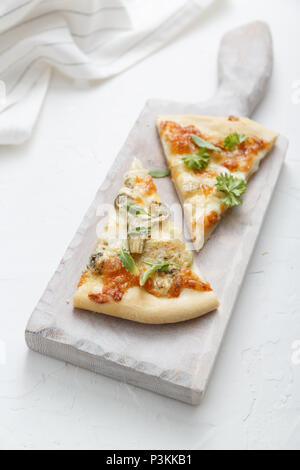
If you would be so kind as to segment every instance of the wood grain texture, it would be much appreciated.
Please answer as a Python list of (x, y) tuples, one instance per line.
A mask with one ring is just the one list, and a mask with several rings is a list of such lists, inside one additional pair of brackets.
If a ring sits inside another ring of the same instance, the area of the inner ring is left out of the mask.
[[(287, 147), (287, 139), (280, 137), (275, 147), (249, 185), (243, 205), (230, 211), (196, 259), (215, 290), (222, 305), (217, 311), (198, 319), (174, 325), (144, 325), (79, 310), (72, 308), (72, 298), (81, 272), (95, 246), (100, 227), (104, 225), (105, 215), (98, 212), (105, 203), (111, 204), (122, 182), (123, 175), (134, 156), (140, 158), (146, 167), (165, 167), (165, 161), (155, 126), (156, 114), (185, 113), (216, 115), (250, 115), (263, 96), (272, 68), (272, 48), (269, 30), (263, 23), (257, 22), (238, 29), (226, 34), (221, 45), (219, 59), (219, 88), (215, 97), (206, 104), (187, 104), (153, 100), (148, 102), (94, 200), (51, 281), (31, 317), (26, 329), (26, 342), (30, 348), (41, 353), (191, 404), (198, 404), (205, 390), (251, 255), (278, 178)], [(170, 205), (179, 201), (169, 177), (157, 181), (158, 189), (163, 200)], [(248, 54), (248, 61), (243, 61), (244, 54)]]

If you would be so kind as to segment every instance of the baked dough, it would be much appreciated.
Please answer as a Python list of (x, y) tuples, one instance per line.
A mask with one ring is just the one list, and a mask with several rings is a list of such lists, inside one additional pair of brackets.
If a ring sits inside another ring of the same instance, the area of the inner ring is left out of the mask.
[(86, 283), (78, 289), (74, 297), (74, 305), (75, 307), (91, 311), (142, 323), (155, 324), (159, 324), (174, 323), (189, 320), (203, 315), (217, 308), (219, 305), (216, 295), (212, 292), (199, 292), (188, 289), (184, 289), (178, 298), (170, 298), (162, 297), (158, 298), (148, 293), (143, 289), (139, 287), (133, 287), (126, 292), (120, 302), (111, 301), (106, 304), (96, 304), (89, 299), (88, 295), (93, 287), (93, 283)]

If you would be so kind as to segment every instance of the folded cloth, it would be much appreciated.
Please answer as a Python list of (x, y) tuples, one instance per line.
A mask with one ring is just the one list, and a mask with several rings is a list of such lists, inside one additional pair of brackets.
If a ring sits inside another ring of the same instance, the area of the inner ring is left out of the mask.
[(78, 80), (106, 79), (123, 71), (162, 46), (173, 38), (191, 22), (195, 20), (213, 0), (176, 0), (173, 4), (173, 8), (161, 15), (156, 15), (153, 23), (149, 22), (141, 28), (132, 24), (128, 0), (1, 0), (0, 11), (0, 144), (21, 144), (29, 138), (37, 119), (50, 82), (52, 68), (63, 74)]

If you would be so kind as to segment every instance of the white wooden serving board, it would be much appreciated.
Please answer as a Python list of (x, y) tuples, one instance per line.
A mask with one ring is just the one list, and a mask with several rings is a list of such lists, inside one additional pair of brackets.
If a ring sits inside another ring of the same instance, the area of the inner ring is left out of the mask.
[[(200, 268), (212, 285), (218, 296), (221, 304), (219, 309), (201, 318), (178, 324), (164, 325), (145, 325), (72, 308), (72, 298), (81, 273), (96, 243), (96, 227), (99, 234), (99, 225), (104, 224), (104, 217), (97, 215), (97, 209), (105, 203), (111, 204), (122, 182), (123, 176), (134, 156), (140, 158), (146, 167), (156, 168), (166, 166), (155, 126), (156, 114), (187, 113), (214, 115), (250, 115), (262, 97), (272, 70), (272, 43), (269, 29), (264, 23), (256, 22), (227, 33), (221, 44), (219, 58), (219, 88), (216, 95), (210, 102), (203, 104), (186, 104), (162, 101), (149, 101), (143, 111), (105, 180), (46, 290), (31, 317), (27, 326), (25, 335), (28, 346), (33, 350), (113, 378), (192, 404), (198, 404), (205, 390), (252, 252), (277, 181), (287, 148), (287, 139), (280, 137), (274, 149), (262, 164), (259, 171), (250, 182), (242, 206), (235, 208), (226, 216), (197, 258)], [(163, 201), (170, 204), (178, 201), (170, 178), (156, 180)]]

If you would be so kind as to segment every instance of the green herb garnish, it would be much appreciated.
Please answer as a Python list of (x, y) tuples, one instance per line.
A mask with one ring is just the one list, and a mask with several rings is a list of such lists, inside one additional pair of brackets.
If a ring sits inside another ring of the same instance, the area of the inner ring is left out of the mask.
[(198, 147), (203, 148), (210, 150), (215, 150), (213, 151), (221, 152), (221, 150), (220, 148), (215, 146), (207, 141), (206, 141), (200, 137), (194, 134), (191, 134), (191, 136), (194, 142)]
[(132, 274), (136, 274), (135, 275), (139, 274), (139, 271), (133, 259), (130, 254), (125, 248), (121, 248), (120, 251), (119, 255), (122, 263), (122, 266), (126, 268), (126, 270)]
[(233, 151), (236, 146), (249, 139), (248, 138), (245, 134), (243, 134), (234, 133), (227, 136), (224, 141), (224, 148), (226, 148), (230, 150), (231, 151)]
[(221, 201), (228, 207), (232, 207), (241, 204), (242, 200), (240, 196), (245, 193), (247, 187), (247, 183), (245, 179), (232, 176), (224, 173), (216, 177), (217, 183), (216, 188), (223, 193), (224, 193), (224, 197)]
[(210, 150), (221, 152), (221, 149), (206, 141), (200, 137), (194, 134), (191, 134), (191, 137), (194, 142), (200, 149), (197, 154), (184, 154), (182, 159), (187, 167), (191, 169), (197, 170), (201, 170), (205, 169), (208, 165), (210, 158), (210, 153), (207, 151)]
[(149, 265), (151, 267), (145, 271), (144, 272), (141, 276), (140, 279), (140, 286), (144, 286), (150, 276), (156, 272), (161, 271), (167, 271), (170, 265), (170, 263), (158, 264), (154, 264), (145, 262), (145, 264)]
[(170, 170), (168, 169), (152, 169), (147, 172), (154, 178), (161, 178), (166, 177), (170, 175)]
[(182, 159), (187, 167), (191, 169), (201, 170), (205, 169), (208, 165), (210, 159), (210, 155), (208, 151), (204, 148), (203, 148), (196, 154), (184, 154), (182, 158)]
[(142, 207), (138, 205), (128, 204), (127, 204), (126, 208), (128, 212), (129, 212), (134, 215), (148, 215), (149, 217), (149, 213)]

